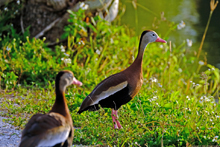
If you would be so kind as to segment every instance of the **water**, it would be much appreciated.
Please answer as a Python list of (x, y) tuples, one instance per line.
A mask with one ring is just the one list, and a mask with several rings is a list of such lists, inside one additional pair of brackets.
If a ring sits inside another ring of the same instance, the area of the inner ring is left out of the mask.
[[(126, 7), (126, 11), (122, 17), (122, 23), (126, 24), (135, 29), (136, 35), (140, 35), (143, 30), (150, 29), (155, 30), (162, 38), (167, 36), (169, 41), (176, 44), (177, 46), (184, 42), (187, 39), (192, 40), (193, 44), (191, 47), (186, 46), (188, 49), (198, 51), (199, 46), (206, 26), (209, 15), (210, 9), (210, 0), (174, 0), (164, 1), (158, 0), (121, 0), (122, 6)], [(212, 17), (203, 48), (202, 55), (206, 54), (207, 60), (208, 63), (220, 68), (220, 5), (219, 3), (212, 16)], [(180, 23), (181, 21), (185, 21), (185, 27), (179, 30), (177, 29), (171, 31), (167, 34), (170, 29), (171, 23), (172, 21), (176, 24)], [(161, 20), (161, 12), (163, 12), (166, 19), (165, 21), (163, 17)], [(204, 60), (205, 57), (201, 56), (201, 60)], [(135, 1), (137, 2), (135, 7)]]

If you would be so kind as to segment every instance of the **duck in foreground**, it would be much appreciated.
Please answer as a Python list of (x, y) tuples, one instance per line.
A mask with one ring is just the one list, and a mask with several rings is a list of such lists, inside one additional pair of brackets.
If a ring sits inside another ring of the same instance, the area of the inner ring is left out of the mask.
[(91, 93), (86, 97), (82, 103), (78, 112), (79, 114), (87, 110), (94, 111), (100, 109), (99, 105), (104, 108), (112, 108), (112, 118), (115, 130), (116, 129), (121, 129), (122, 127), (119, 121), (118, 120), (117, 110), (123, 105), (129, 102), (139, 91), (143, 83), (142, 68), (142, 62), (144, 51), (148, 43), (155, 42), (160, 42), (165, 43), (167, 42), (159, 37), (158, 37), (157, 33), (153, 31), (147, 31), (143, 32), (140, 39), (139, 46), (138, 54), (135, 60), (128, 68), (123, 71), (116, 74), (112, 75), (105, 79), (97, 85)]
[(56, 99), (54, 104), (51, 110), (48, 114), (37, 114), (33, 115), (26, 125), (25, 128), (22, 133), (21, 141), (19, 147), (37, 147), (48, 146), (52, 147), (56, 146), (63, 147), (71, 147), (74, 133), (73, 122), (66, 102), (65, 95), (65, 91), (66, 87), (71, 85), (74, 84), (81, 86), (83, 84), (74, 77), (72, 72), (70, 71), (64, 70), (66, 71), (61, 71), (57, 74), (55, 84)]

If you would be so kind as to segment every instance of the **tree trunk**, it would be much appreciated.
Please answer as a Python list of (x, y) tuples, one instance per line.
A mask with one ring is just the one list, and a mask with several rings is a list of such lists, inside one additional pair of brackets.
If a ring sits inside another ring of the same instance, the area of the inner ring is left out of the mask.
[[(115, 20), (113, 19), (117, 16), (118, 10), (119, 0), (64, 0), (27, 0), (24, 2), (24, 6), (22, 10), (20, 20), (18, 20), (22, 31), (29, 27), (30, 35), (31, 39), (33, 37), (38, 38), (42, 37), (46, 37), (46, 42), (53, 43), (57, 42), (58, 39), (59, 41), (61, 36), (64, 32), (64, 26), (68, 24), (69, 12), (68, 14), (67, 10), (77, 11), (80, 9), (80, 5), (82, 2), (88, 5), (89, 6), (86, 12), (91, 12), (94, 14), (100, 14), (95, 12), (101, 12), (105, 11), (108, 12), (106, 16), (102, 18), (110, 21)], [(13, 0), (0, 0), (0, 6), (4, 5), (3, 4), (11, 2)]]

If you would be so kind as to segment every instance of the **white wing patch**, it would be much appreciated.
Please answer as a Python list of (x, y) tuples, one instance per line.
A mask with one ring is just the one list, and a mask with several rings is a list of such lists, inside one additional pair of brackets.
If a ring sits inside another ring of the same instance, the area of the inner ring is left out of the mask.
[(70, 131), (70, 127), (68, 127), (60, 126), (60, 127), (52, 129), (53, 130), (49, 130), (49, 131), (46, 135), (45, 133), (45, 137), (41, 140), (37, 146), (38, 147), (46, 147), (53, 146), (59, 143), (63, 143), (68, 137)]
[(93, 102), (91, 105), (98, 104), (98, 102), (102, 100), (103, 99), (104, 99), (109, 96), (112, 95), (117, 92), (121, 90), (127, 86), (128, 82), (126, 81), (123, 82), (115, 86), (110, 87), (110, 88), (105, 91), (104, 91), (100, 94), (95, 97), (98, 98), (94, 101)]

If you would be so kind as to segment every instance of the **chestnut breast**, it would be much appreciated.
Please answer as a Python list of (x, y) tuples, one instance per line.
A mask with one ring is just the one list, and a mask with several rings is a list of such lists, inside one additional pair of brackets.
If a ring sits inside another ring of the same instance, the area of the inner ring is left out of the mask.
[(141, 88), (142, 84), (143, 84), (143, 80), (142, 69), (140, 68), (136, 68), (132, 69), (123, 71), (125, 72), (127, 76), (127, 80), (129, 85), (130, 92), (129, 95), (133, 98), (134, 98)]

